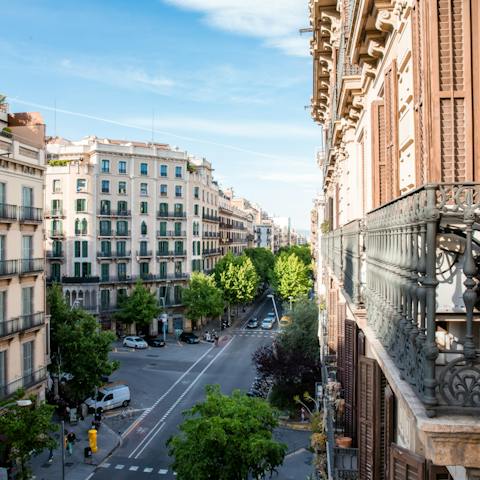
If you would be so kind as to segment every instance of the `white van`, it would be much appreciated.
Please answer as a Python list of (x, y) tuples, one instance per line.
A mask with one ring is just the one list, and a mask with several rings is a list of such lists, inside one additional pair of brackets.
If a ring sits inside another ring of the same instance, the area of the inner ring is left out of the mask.
[(124, 384), (116, 384), (114, 385), (108, 385), (103, 387), (98, 390), (96, 399), (93, 397), (86, 400), (85, 402), (89, 409), (101, 408), (104, 411), (119, 407), (127, 407), (130, 402), (130, 391), (128, 386)]

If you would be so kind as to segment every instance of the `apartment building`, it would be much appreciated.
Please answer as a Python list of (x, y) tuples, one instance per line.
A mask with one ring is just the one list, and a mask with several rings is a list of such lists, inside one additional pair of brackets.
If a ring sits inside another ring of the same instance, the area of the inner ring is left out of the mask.
[[(326, 304), (323, 329), (328, 341), (324, 378), (330, 465), (335, 479), (354, 474), (358, 454), (358, 479), (480, 479), (480, 328), (478, 308), (478, 250), (480, 137), (475, 134), (480, 116), (480, 69), (476, 45), (480, 32), (480, 4), (475, 0), (310, 0), (314, 82), (311, 115), (323, 126), (325, 151), (319, 158), (323, 174), (324, 214), (321, 253)], [(352, 437), (354, 450), (334, 448), (334, 420), (347, 437)], [(334, 418), (334, 404), (345, 406)], [(344, 402), (336, 402), (336, 393), (340, 392)]]
[(0, 401), (12, 396), (20, 388), (43, 399), (45, 390), (46, 368), (49, 361), (48, 324), (45, 314), (44, 246), (43, 239), (43, 208), (44, 202), (43, 187), (45, 172), (44, 140), (45, 126), (39, 113), (8, 113), (8, 105), (2, 103), (0, 107)]
[[(99, 316), (107, 328), (115, 328), (111, 314), (117, 309), (120, 296), (127, 294), (138, 279), (158, 295), (160, 303), (165, 305), (169, 318), (169, 329), (190, 327), (182, 314), (181, 291), (188, 280), (192, 262), (192, 247), (195, 237), (190, 212), (190, 191), (188, 187), (189, 159), (185, 152), (173, 150), (167, 145), (87, 137), (79, 141), (69, 141), (57, 138), (50, 139), (47, 145), (48, 161), (46, 180), (46, 201), (48, 209), (45, 214), (49, 282), (61, 282), (68, 303), (73, 306), (80, 306)], [(154, 334), (159, 330), (155, 321), (150, 332)]]
[(248, 247), (249, 235), (253, 233), (253, 218), (251, 214), (244, 211), (233, 205), (232, 200), (234, 192), (231, 189), (219, 192), (219, 220), (220, 242), (220, 248), (222, 256), (231, 253), (235, 255), (241, 255), (244, 250)]
[(206, 273), (211, 273), (221, 256), (219, 224), (218, 207), (219, 190), (218, 185), (213, 178), (213, 170), (210, 162), (202, 158), (190, 157), (189, 166), (188, 194), (189, 198), (189, 224), (191, 228), (192, 239), (191, 248), (191, 271), (202, 271)]
[(290, 217), (273, 217), (274, 233), (274, 251), (277, 252), (281, 248), (296, 244), (292, 240), (292, 232), (291, 221)]

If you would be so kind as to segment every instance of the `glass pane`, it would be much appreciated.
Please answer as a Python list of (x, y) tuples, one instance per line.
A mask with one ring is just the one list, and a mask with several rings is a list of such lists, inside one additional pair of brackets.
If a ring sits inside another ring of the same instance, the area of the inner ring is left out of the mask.
[[(22, 347), (23, 351), (23, 370), (24, 376), (28, 376), (32, 374), (33, 372), (33, 341), (29, 342), (24, 343)], [(27, 381), (28, 383), (28, 379), (26, 379)]]
[(27, 187), (23, 187), (22, 190), (22, 205), (25, 207), (32, 207), (33, 205), (33, 192), (32, 188)]

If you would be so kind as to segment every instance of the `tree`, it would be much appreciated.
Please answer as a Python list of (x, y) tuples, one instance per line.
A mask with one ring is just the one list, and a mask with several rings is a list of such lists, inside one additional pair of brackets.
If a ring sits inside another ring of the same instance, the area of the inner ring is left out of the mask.
[(275, 261), (275, 257), (272, 252), (268, 249), (264, 248), (251, 248), (243, 250), (245, 255), (250, 258), (255, 267), (257, 273), (263, 283), (270, 283)]
[(222, 265), (219, 272), (215, 272), (215, 276), (219, 279), (217, 284), (223, 292), (229, 310), (232, 305), (237, 305), (251, 302), (255, 297), (258, 288), (259, 278), (252, 262), (247, 256), (243, 255), (239, 257), (234, 257), (233, 255), (228, 257), (224, 265)]
[(237, 390), (230, 396), (222, 395), (219, 385), (206, 387), (206, 400), (183, 413), (186, 418), (180, 426), (180, 434), (170, 438), (167, 443), (170, 455), (174, 457), (173, 467), (179, 480), (243, 480), (251, 476), (256, 479), (265, 478), (266, 473), (273, 473), (278, 466), (282, 464), (288, 446), (273, 439), (272, 432), (278, 424), (278, 414), (266, 401), (256, 398), (251, 398)]
[(292, 245), (294, 246), (282, 247), (277, 251), (277, 256), (284, 254), (295, 254), (304, 264), (306, 266), (310, 269), (312, 268), (312, 260), (311, 249), (309, 245)]
[(281, 408), (295, 408), (294, 396), (308, 392), (314, 395), (315, 382), (321, 377), (321, 366), (319, 358), (319, 349), (317, 333), (318, 329), (318, 309), (314, 301), (300, 300), (294, 304), (294, 308), (290, 314), (292, 321), (277, 338), (274, 344), (261, 347), (253, 354), (253, 361), (259, 373), (271, 377), (273, 381), (273, 385), (271, 399), (272, 403)]
[(283, 300), (288, 300), (290, 296), (295, 300), (308, 294), (312, 286), (309, 269), (294, 253), (284, 253), (276, 258), (273, 276), (273, 287)]
[(65, 393), (69, 400), (76, 402), (82, 401), (89, 395), (93, 393), (94, 389), (102, 384), (102, 377), (110, 375), (118, 366), (118, 362), (110, 361), (108, 357), (111, 348), (111, 344), (115, 339), (115, 335), (111, 332), (101, 331), (95, 318), (81, 309), (71, 309), (65, 302), (60, 285), (54, 285), (48, 292), (47, 299), (51, 315), (50, 323), (51, 327), (51, 363), (49, 367), (50, 371), (55, 374), (62, 373), (70, 373), (74, 379), (65, 385)]
[(139, 279), (135, 285), (130, 295), (123, 297), (120, 302), (120, 310), (116, 315), (116, 319), (126, 324), (130, 324), (135, 323), (136, 327), (142, 330), (149, 327), (153, 320), (158, 317), (159, 314), (162, 310), (154, 293), (150, 292)]
[(222, 292), (216, 285), (213, 277), (195, 271), (191, 276), (188, 287), (182, 291), (182, 300), (186, 308), (187, 317), (195, 323), (204, 317), (214, 317), (223, 314), (224, 302)]
[[(33, 452), (39, 453), (46, 448), (53, 448), (57, 445), (51, 435), (58, 427), (52, 423), (53, 407), (44, 403), (39, 406), (26, 407), (17, 405), (5, 407), (0, 413), (0, 431), (6, 439), (8, 458), (10, 462), (18, 461), (21, 468), (20, 474), (17, 478), (24, 480), (31, 478), (31, 473), (28, 467), (28, 462)], [(35, 403), (35, 398), (31, 398), (34, 405)]]

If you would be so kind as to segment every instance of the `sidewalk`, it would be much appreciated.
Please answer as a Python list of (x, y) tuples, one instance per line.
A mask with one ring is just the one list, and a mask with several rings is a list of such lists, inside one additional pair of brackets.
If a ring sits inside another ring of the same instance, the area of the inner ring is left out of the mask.
[[(84, 421), (79, 421), (77, 425), (73, 426), (66, 423), (64, 428), (68, 431), (73, 431), (77, 438), (73, 450), (72, 457), (65, 451), (65, 479), (70, 480), (85, 480), (95, 469), (119, 444), (121, 440), (119, 436), (103, 422), (99, 430), (97, 437), (98, 450), (96, 454), (93, 454), (87, 465), (84, 460), (84, 448), (89, 446), (88, 439), (88, 430), (91, 426), (92, 416), (89, 415)], [(43, 480), (62, 479), (62, 472), (61, 449), (60, 439), (62, 438), (59, 425), (59, 428), (55, 434), (55, 438), (58, 444), (58, 448), (53, 453), (53, 463), (48, 463), (49, 453), (47, 449), (37, 456), (31, 459), (30, 464), (33, 471), (34, 479), (39, 480)]]

